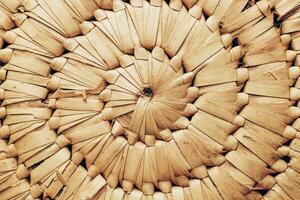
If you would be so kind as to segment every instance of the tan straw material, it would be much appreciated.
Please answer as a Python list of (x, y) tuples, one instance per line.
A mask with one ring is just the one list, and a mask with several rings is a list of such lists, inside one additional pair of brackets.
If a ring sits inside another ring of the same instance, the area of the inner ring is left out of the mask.
[(0, 0), (0, 200), (31, 200), (36, 199), (81, 200), (300, 200), (300, 92), (300, 0), (129, 0)]

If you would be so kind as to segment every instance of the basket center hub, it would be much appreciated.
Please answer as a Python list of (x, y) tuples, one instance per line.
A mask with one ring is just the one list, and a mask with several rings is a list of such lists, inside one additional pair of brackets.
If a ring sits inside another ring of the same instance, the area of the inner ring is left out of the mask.
[(143, 95), (144, 95), (148, 97), (152, 97), (154, 94), (154, 92), (152, 88), (150, 87), (144, 87), (142, 91)]

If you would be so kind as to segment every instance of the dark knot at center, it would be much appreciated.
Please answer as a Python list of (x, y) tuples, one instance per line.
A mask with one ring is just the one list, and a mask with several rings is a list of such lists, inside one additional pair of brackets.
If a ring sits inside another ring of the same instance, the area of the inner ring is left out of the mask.
[(150, 97), (154, 96), (153, 95), (153, 89), (149, 87), (145, 87), (144, 89), (143, 87), (142, 93), (143, 91), (143, 95)]

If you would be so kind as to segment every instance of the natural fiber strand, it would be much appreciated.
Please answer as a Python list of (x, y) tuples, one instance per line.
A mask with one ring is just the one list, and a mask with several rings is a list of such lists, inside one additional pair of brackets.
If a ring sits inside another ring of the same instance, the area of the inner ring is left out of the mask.
[(300, 33), (299, 18), (300, 0), (144, 0), (0, 0), (0, 120), (0, 200), (56, 199), (61, 200), (240, 200), (296, 200), (300, 199), (300, 91)]

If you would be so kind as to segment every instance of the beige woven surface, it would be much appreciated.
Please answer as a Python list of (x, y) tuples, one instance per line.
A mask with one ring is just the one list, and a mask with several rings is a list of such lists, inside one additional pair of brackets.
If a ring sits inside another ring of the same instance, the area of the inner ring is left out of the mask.
[(300, 200), (300, 188), (300, 108), (297, 103), (300, 98), (299, 65), (300, 35), (299, 0), (172, 0), (168, 2), (157, 0), (133, 0), (126, 2), (114, 0), (0, 0), (0, 80), (1, 116), (0, 141), (0, 200), (16, 199), (105, 200)]

